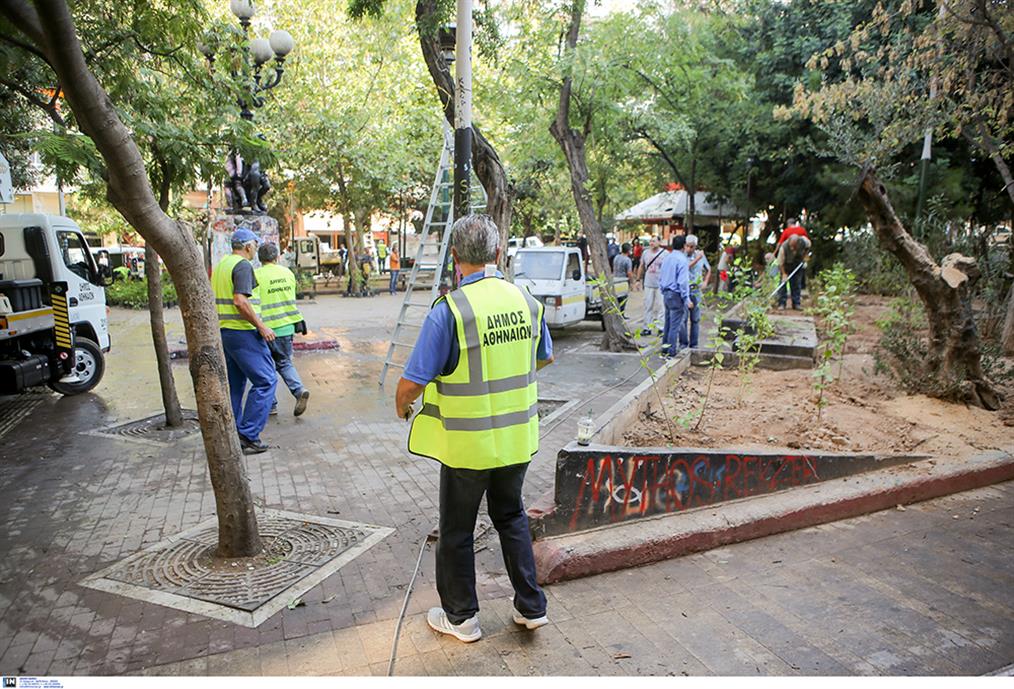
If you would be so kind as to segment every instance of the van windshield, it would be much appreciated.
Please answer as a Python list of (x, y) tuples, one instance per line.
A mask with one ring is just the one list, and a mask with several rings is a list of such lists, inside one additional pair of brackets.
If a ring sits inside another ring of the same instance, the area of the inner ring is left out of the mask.
[(514, 276), (537, 280), (561, 280), (564, 264), (564, 252), (519, 252), (514, 259)]

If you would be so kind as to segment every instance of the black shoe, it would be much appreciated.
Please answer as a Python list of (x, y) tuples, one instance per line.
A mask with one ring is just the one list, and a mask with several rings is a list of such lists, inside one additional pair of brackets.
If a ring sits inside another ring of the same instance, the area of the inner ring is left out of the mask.
[(270, 446), (260, 441), (253, 441), (241, 435), (239, 436), (242, 450), (245, 455), (251, 455), (263, 453), (269, 450)]
[(309, 391), (304, 389), (297, 398), (296, 404), (294, 410), (294, 416), (298, 417), (305, 412), (310, 394)]

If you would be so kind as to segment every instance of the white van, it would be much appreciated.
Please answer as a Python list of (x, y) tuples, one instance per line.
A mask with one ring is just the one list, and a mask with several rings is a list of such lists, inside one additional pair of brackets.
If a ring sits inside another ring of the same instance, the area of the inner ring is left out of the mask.
[[(580, 250), (574, 247), (519, 248), (510, 267), (514, 284), (526, 288), (545, 305), (545, 318), (549, 328), (561, 328), (587, 320), (601, 320), (603, 304), (599, 289), (586, 274)], [(627, 278), (614, 277), (613, 282), (620, 308), (624, 309), (628, 291)]]

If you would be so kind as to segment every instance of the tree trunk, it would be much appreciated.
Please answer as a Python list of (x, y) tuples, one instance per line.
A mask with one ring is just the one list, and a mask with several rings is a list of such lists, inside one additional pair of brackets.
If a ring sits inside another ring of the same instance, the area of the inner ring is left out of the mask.
[[(602, 317), (605, 330), (601, 346), (602, 350), (613, 351), (636, 347), (627, 333), (623, 316), (608, 305), (618, 303), (613, 283), (604, 233), (595, 213), (590, 194), (587, 188), (588, 174), (585, 150), (585, 141), (591, 122), (586, 120), (584, 132), (578, 132), (569, 125), (572, 79), (569, 73), (564, 76), (561, 86), (558, 107), (555, 118), (550, 127), (551, 133), (560, 146), (567, 161), (570, 172), (572, 192), (582, 228), (588, 239), (593, 266), (600, 279), (603, 304)], [(566, 39), (567, 55), (572, 55), (577, 44), (585, 0), (574, 0), (571, 9), (571, 19)]]
[[(161, 275), (158, 255), (150, 244), (146, 243), (145, 252), (145, 272), (152, 339), (155, 352), (166, 426), (172, 428), (181, 426), (183, 422), (182, 411), (174, 380), (165, 329)], [(165, 213), (169, 208), (171, 178), (167, 164), (162, 160), (160, 164), (159, 197), (159, 207)]]
[(1001, 346), (1005, 355), (1010, 356), (1014, 356), (1014, 284), (1012, 284), (1007, 297), (1007, 308), (1001, 338)]
[(925, 365), (940, 381), (942, 394), (991, 410), (1000, 408), (1000, 398), (990, 382), (985, 379), (981, 367), (979, 342), (971, 306), (971, 286), (980, 275), (974, 259), (957, 254), (947, 255), (939, 266), (934, 262), (926, 248), (912, 237), (902, 225), (891, 205), (885, 188), (871, 171), (866, 171), (857, 193), (881, 245), (902, 263), (924, 306), (929, 326), (928, 356)]
[(158, 255), (150, 244), (145, 245), (145, 271), (152, 338), (156, 356), (158, 374), (165, 416), (165, 427), (180, 427), (183, 423), (182, 412), (174, 380), (165, 329), (161, 275)]
[(153, 194), (140, 152), (109, 98), (85, 62), (69, 8), (64, 0), (37, 0), (38, 14), (27, 5), (4, 2), (0, 7), (10, 20), (42, 50), (55, 71), (81, 130), (92, 139), (106, 166), (109, 199), (132, 227), (163, 257), (178, 291), (186, 331), (191, 372), (219, 522), (218, 557), (253, 556), (262, 549), (247, 476), (232, 412), (214, 297), (198, 245), (185, 227), (171, 219), (161, 210)]
[[(507, 248), (516, 191), (510, 181), (495, 149), (473, 123), (472, 127), (473, 139), (472, 150), (473, 168), (487, 195), (487, 212), (493, 219), (499, 229), (500, 239), (500, 269), (505, 270)], [(454, 83), (448, 64), (441, 54), (437, 33), (425, 28), (435, 25), (438, 15), (438, 0), (418, 0), (416, 7), (416, 24), (418, 28), (422, 54), (438, 93), (447, 122), (454, 126)]]

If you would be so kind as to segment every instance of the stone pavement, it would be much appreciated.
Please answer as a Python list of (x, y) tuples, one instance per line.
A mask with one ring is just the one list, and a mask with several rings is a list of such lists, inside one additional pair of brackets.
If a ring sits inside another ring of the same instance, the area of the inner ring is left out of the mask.
[[(470, 646), (430, 631), (421, 612), (405, 619), (395, 675), (981, 675), (1009, 666), (1014, 657), (1014, 591), (1010, 585), (1014, 569), (1014, 482), (914, 505), (745, 543), (679, 559), (547, 587), (551, 624), (532, 633), (510, 623), (510, 599), (481, 600), (484, 638)], [(386, 675), (395, 619), (358, 626), (152, 668), (150, 675)]]
[[(3, 674), (107, 674), (138, 671), (150, 666), (388, 620), (397, 614), (421, 541), (436, 523), (438, 465), (409, 455), (405, 448), (408, 425), (393, 416), (394, 375), (384, 391), (376, 384), (401, 299), (385, 295), (364, 300), (325, 296), (301, 307), (312, 328), (339, 341), (341, 351), (299, 354), (296, 362), (312, 394), (307, 415), (293, 419), (290, 398), (280, 397), (280, 416), (272, 418), (263, 438), (278, 448), (247, 460), (253, 494), (258, 506), (393, 527), (397, 531), (304, 596), (306, 607), (282, 611), (255, 630), (79, 587), (81, 579), (152, 544), (214, 516), (214, 502), (200, 438), (196, 435), (167, 448), (82, 433), (160, 412), (160, 399), (146, 313), (112, 309), (112, 347), (105, 378), (94, 393), (74, 398), (46, 395), (5, 438), (0, 452), (0, 482), (7, 488), (0, 514), (0, 670)], [(540, 374), (540, 397), (580, 402), (573, 413), (601, 413), (645, 376), (636, 354), (607, 355), (595, 351), (600, 326), (590, 323), (556, 336), (558, 363)], [(533, 461), (525, 491), (530, 502), (552, 487), (556, 450), (575, 435), (577, 416), (544, 427), (543, 451)], [(479, 584), (483, 597), (504, 597), (511, 591), (495, 541), (486, 535), (478, 543)], [(422, 571), (412, 613), (436, 603), (431, 563)], [(185, 361), (173, 367), (183, 405), (193, 408), (193, 394)], [(177, 309), (166, 312), (171, 343), (183, 333)]]
[[(156, 667), (175, 672), (368, 673), (386, 661), (392, 629), (421, 541), (436, 522), (437, 466), (405, 452), (407, 425), (392, 414), (393, 384), (380, 391), (376, 382), (400, 299), (383, 296), (365, 300), (326, 296), (302, 308), (311, 326), (341, 343), (341, 351), (301, 354), (296, 361), (312, 393), (308, 414), (294, 420), (285, 397), (264, 436), (277, 450), (247, 459), (252, 488), (259, 506), (394, 527), (395, 533), (303, 596), (305, 606), (282, 611), (254, 630), (78, 586), (82, 578), (215, 515), (201, 442), (196, 435), (167, 448), (81, 434), (103, 426), (158, 413), (160, 401), (145, 313), (112, 310), (113, 346), (105, 379), (95, 393), (74, 398), (44, 397), (5, 438), (0, 453), (0, 482), (6, 488), (0, 518), (0, 674), (62, 675), (136, 673)], [(472, 673), (696, 673), (817, 671), (815, 658), (832, 672), (985, 672), (1011, 661), (1013, 601), (1004, 586), (1011, 574), (1011, 486), (985, 492), (974, 520), (950, 520), (949, 507), (922, 506), (884, 516), (886, 526), (829, 526), (549, 589), (554, 625), (531, 637), (511, 633), (507, 618), (510, 591), (494, 533), (478, 539), (477, 569), (487, 640), (470, 648), (446, 642), (421, 627), (421, 612), (436, 603), (431, 553), (424, 558), (402, 644), (399, 672)], [(636, 355), (597, 353), (598, 325), (588, 324), (556, 336), (558, 363), (540, 373), (540, 397), (580, 401), (568, 417), (544, 427), (543, 449), (532, 463), (525, 496), (531, 501), (551, 488), (556, 449), (573, 437), (579, 415), (602, 412), (645, 376)], [(194, 404), (186, 366), (178, 363), (175, 372), (185, 407)], [(899, 557), (911, 533), (921, 533), (910, 561)], [(171, 338), (179, 338), (178, 310), (169, 311)], [(822, 555), (837, 547), (842, 552), (835, 562)], [(825, 623), (839, 620), (841, 634)]]

